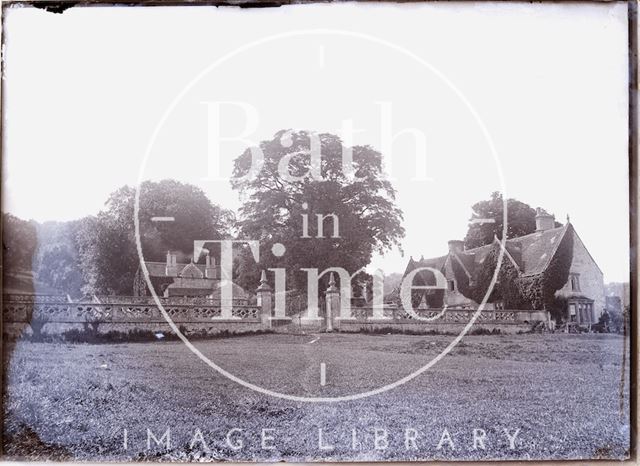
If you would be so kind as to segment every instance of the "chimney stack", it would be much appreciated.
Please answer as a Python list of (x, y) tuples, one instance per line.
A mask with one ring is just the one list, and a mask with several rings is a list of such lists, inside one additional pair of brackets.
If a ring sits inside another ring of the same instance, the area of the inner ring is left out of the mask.
[(553, 215), (549, 214), (542, 208), (538, 207), (536, 210), (536, 218), (535, 216), (536, 224), (536, 232), (544, 231), (555, 228), (555, 218)]
[(212, 258), (208, 252), (205, 257), (205, 278), (212, 279), (218, 279), (216, 264), (216, 260), (213, 256)]
[(449, 240), (448, 243), (449, 253), (460, 253), (464, 252), (464, 241), (460, 240)]
[(177, 264), (177, 255), (171, 251), (167, 251), (166, 262), (166, 276), (175, 277), (178, 275)]

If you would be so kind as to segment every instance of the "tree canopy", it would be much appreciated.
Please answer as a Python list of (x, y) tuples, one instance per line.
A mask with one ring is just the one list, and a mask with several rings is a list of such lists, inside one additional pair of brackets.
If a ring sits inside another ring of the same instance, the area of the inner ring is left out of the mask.
[[(143, 254), (146, 260), (164, 262), (167, 250), (179, 251), (186, 257), (193, 253), (193, 240), (208, 239), (221, 239), (229, 236), (233, 218), (232, 213), (212, 203), (200, 188), (173, 180), (164, 180), (157, 182), (146, 181), (140, 187), (140, 205), (139, 210), (140, 238)], [(126, 185), (111, 194), (104, 209), (97, 216), (86, 221), (80, 232), (81, 255), (87, 290), (93, 292), (123, 294), (131, 294), (135, 274), (139, 264), (135, 241), (134, 216), (135, 189)], [(174, 222), (154, 222), (151, 217), (174, 217)]]
[[(494, 236), (501, 240), (503, 232), (504, 201), (501, 192), (493, 192), (488, 200), (479, 201), (472, 206), (472, 214), (467, 233), (464, 239), (465, 247), (469, 249), (492, 243)], [(521, 236), (536, 232), (536, 211), (530, 205), (510, 197), (507, 201), (507, 239)], [(557, 221), (555, 226), (562, 226)]]
[(31, 270), (33, 266), (33, 262), (38, 242), (37, 230), (38, 226), (37, 222), (23, 220), (11, 214), (3, 213), (2, 217), (3, 225), (3, 233), (2, 237), (3, 247), (3, 263), (6, 270), (14, 270), (18, 269)]
[[(30, 292), (42, 293), (56, 290), (73, 295), (79, 295), (83, 281), (78, 259), (78, 252), (75, 234), (79, 221), (63, 222), (51, 222), (39, 223), (33, 220), (26, 221), (7, 213), (3, 213), (3, 260), (6, 276), (21, 277), (22, 287), (29, 288)], [(8, 284), (14, 280), (7, 280)], [(31, 276), (31, 280), (26, 279)]]
[[(110, 194), (103, 210), (96, 215), (70, 222), (47, 222), (43, 224), (21, 220), (9, 214), (3, 215), (4, 229), (3, 241), (4, 257), (7, 270), (33, 271), (34, 278), (51, 287), (74, 296), (85, 294), (131, 294), (135, 274), (139, 265), (135, 239), (134, 218), (135, 188), (124, 186)], [(229, 238), (234, 219), (232, 213), (212, 203), (200, 188), (171, 180), (143, 182), (140, 189), (140, 237), (145, 260), (164, 261), (167, 250), (173, 250), (186, 258), (193, 253), (193, 240)], [(173, 222), (152, 222), (151, 217), (174, 217)]]
[[(264, 159), (262, 169), (252, 177), (246, 176), (251, 171), (252, 153), (248, 149), (235, 160), (232, 187), (240, 192), (243, 202), (238, 225), (241, 237), (245, 239), (259, 240), (261, 245), (259, 268), (246, 251), (239, 262), (243, 286), (255, 287), (260, 269), (275, 267), (286, 267), (289, 282), (287, 288), (306, 287), (306, 275), (300, 268), (316, 268), (320, 271), (330, 267), (341, 267), (352, 273), (369, 263), (374, 252), (382, 252), (396, 246), (404, 235), (401, 210), (396, 206), (394, 188), (383, 172), (381, 154), (368, 146), (351, 147), (354, 178), (343, 171), (343, 144), (339, 137), (331, 134), (314, 135), (306, 131), (289, 132), (284, 130), (275, 134), (274, 138), (260, 143)], [(312, 166), (311, 137), (317, 137), (320, 143), (322, 157), (319, 167)], [(286, 248), (285, 254), (277, 258), (270, 250), (275, 243), (282, 243)], [(318, 237), (318, 216), (324, 216), (322, 237)], [(304, 235), (303, 226), (304, 215), (308, 220), (308, 231)], [(290, 176), (282, 176), (282, 160), (287, 162), (285, 169)], [(338, 235), (334, 235), (334, 219), (331, 214), (337, 218)], [(321, 179), (313, 174), (314, 168), (318, 169)]]

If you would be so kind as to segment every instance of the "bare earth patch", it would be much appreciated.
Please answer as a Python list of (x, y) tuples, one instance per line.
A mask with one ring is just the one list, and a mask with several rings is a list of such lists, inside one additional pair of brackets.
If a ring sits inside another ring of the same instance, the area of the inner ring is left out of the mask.
[[(5, 451), (11, 458), (106, 460), (314, 460), (527, 459), (625, 458), (629, 448), (628, 360), (622, 364), (624, 338), (613, 335), (555, 335), (469, 336), (430, 370), (402, 386), (374, 397), (339, 403), (303, 403), (274, 398), (246, 389), (210, 369), (180, 342), (165, 342), (106, 345), (18, 342), (9, 354), (5, 402)], [(309, 397), (346, 395), (374, 389), (402, 378), (427, 363), (450, 343), (451, 336), (367, 335), (339, 334), (311, 335), (262, 335), (194, 342), (214, 362), (244, 380), (283, 393)], [(170, 429), (170, 448), (156, 445), (149, 432), (159, 440)], [(474, 429), (484, 430), (484, 449), (474, 442)], [(320, 385), (320, 363), (326, 366), (326, 385)], [(445, 428), (452, 441), (442, 441)], [(509, 439), (519, 429), (512, 449)]]

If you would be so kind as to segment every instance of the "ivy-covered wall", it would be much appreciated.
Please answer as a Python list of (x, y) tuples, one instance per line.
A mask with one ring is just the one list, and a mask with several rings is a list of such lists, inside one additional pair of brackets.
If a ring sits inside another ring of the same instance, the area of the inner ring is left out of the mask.
[(594, 318), (597, 320), (605, 307), (605, 295), (604, 278), (602, 272), (597, 265), (578, 235), (574, 231), (573, 238), (573, 250), (571, 267), (569, 272), (579, 275), (579, 285), (580, 289), (578, 293), (574, 292), (568, 279), (564, 285), (556, 294), (562, 300), (566, 300), (566, 298), (578, 294), (585, 296), (593, 300)]
[[(444, 290), (440, 289), (424, 290), (417, 289), (419, 290), (412, 290), (411, 297), (412, 305), (414, 309), (418, 307), (424, 295), (426, 295), (426, 303), (429, 308), (442, 308), (444, 304)], [(412, 285), (414, 286), (435, 286), (436, 282), (435, 275), (430, 270), (422, 270), (415, 275)], [(436, 264), (430, 264), (422, 265), (418, 264), (408, 268), (405, 272), (405, 276), (414, 269), (421, 267), (432, 267)], [(397, 299), (399, 303), (399, 294)]]
[(567, 283), (573, 258), (573, 248), (574, 236), (572, 227), (569, 226), (560, 243), (546, 270), (541, 274), (529, 277), (521, 277), (517, 280), (519, 292), (522, 298), (522, 304), (530, 303), (532, 309), (544, 309), (548, 310), (557, 322), (561, 320), (565, 314), (566, 308), (566, 300), (560, 298), (556, 298), (556, 292), (559, 290)]
[[(555, 297), (556, 292), (567, 283), (573, 255), (573, 233), (570, 226), (558, 246), (557, 252), (552, 258), (547, 268), (543, 273), (531, 276), (522, 276), (516, 267), (505, 254), (498, 275), (498, 279), (488, 301), (490, 302), (503, 301), (505, 309), (518, 309), (549, 310), (553, 317), (560, 316), (565, 309), (566, 303), (564, 299)], [(492, 279), (495, 272), (500, 251), (500, 245), (495, 243), (487, 254), (481, 267), (476, 267), (470, 281), (461, 265), (456, 260), (452, 261), (452, 267), (458, 286), (458, 291), (478, 303), (482, 301), (489, 288)]]
[[(604, 307), (604, 282), (602, 273), (571, 225), (569, 224), (558, 244), (557, 248), (544, 272), (529, 276), (524, 276), (505, 254), (498, 276), (498, 280), (488, 299), (489, 303), (503, 302), (505, 309), (524, 310), (545, 310), (551, 312), (551, 317), (559, 323), (566, 319), (567, 297), (584, 296), (594, 300), (594, 316), (597, 320)], [(449, 304), (466, 305), (465, 298), (471, 300), (468, 304), (478, 304), (483, 300), (493, 277), (500, 251), (500, 245), (496, 243), (488, 251), (481, 266), (469, 267), (471, 278), (467, 274), (463, 266), (452, 254), (442, 269), (448, 279), (454, 279), (456, 283), (456, 291), (447, 291), (446, 295), (441, 291), (427, 293), (427, 304), (433, 308), (442, 307), (445, 300)], [(569, 277), (570, 273), (579, 274), (580, 290), (576, 291), (571, 289)], [(413, 303), (417, 307), (425, 292), (421, 290), (414, 290)], [(414, 285), (424, 285), (423, 278), (417, 276)]]

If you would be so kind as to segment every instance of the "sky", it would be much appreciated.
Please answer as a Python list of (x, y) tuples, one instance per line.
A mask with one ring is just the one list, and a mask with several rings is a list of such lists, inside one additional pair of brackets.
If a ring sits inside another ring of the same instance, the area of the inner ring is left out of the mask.
[[(5, 22), (3, 211), (37, 221), (74, 219), (99, 212), (111, 191), (142, 179), (174, 178), (201, 186), (215, 203), (236, 210), (241, 202), (227, 180), (233, 159), (249, 145), (271, 137), (282, 128), (341, 133), (346, 120), (354, 125), (353, 144), (367, 144), (382, 152), (397, 192), (397, 201), (404, 214), (403, 256), (397, 249), (375, 257), (371, 267), (402, 273), (410, 255), (430, 257), (446, 254), (447, 240), (464, 238), (472, 204), (499, 190), (534, 207), (542, 206), (564, 223), (567, 214), (609, 281), (628, 281), (627, 29), (626, 2), (585, 4), (449, 3), (403, 4), (312, 4), (250, 10), (227, 7), (76, 7), (57, 15), (29, 7), (7, 8)], [(208, 112), (220, 102), (220, 125)], [(212, 127), (219, 128), (220, 139), (212, 138)]]

